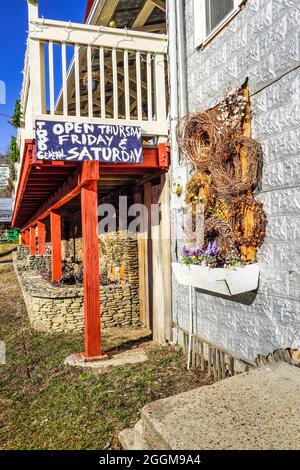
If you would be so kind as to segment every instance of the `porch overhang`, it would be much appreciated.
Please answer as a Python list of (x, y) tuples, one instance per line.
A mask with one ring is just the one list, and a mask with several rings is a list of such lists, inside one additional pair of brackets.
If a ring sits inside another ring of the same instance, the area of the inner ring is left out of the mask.
[[(26, 141), (22, 165), (21, 176), (16, 197), (12, 221), (12, 226), (23, 230), (27, 228), (48, 216), (51, 210), (56, 210), (78, 195), (82, 187), (89, 182), (89, 176), (87, 172), (88, 165), (76, 162), (50, 161), (37, 160), (34, 141)], [(111, 192), (119, 186), (125, 186), (129, 183), (134, 184), (166, 171), (169, 166), (169, 151), (165, 144), (160, 144), (156, 147), (143, 147), (143, 164), (112, 164), (93, 162), (97, 169), (97, 174), (91, 179), (98, 179), (100, 188)]]

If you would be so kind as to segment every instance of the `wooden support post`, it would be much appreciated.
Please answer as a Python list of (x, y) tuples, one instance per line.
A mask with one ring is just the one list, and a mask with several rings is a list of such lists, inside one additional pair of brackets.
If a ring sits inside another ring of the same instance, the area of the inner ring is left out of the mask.
[(24, 234), (25, 242), (25, 246), (29, 247), (30, 245), (30, 237), (29, 239), (30, 235), (29, 230), (28, 228), (27, 230), (25, 230)]
[(26, 232), (21, 232), (21, 237), (20, 242), (21, 246), (26, 246)]
[(38, 254), (41, 255), (45, 255), (46, 253), (45, 241), (46, 237), (45, 223), (40, 221), (38, 223)]
[(85, 351), (83, 355), (86, 360), (94, 360), (104, 358), (101, 348), (100, 317), (100, 280), (99, 271), (100, 267), (99, 258), (98, 233), (97, 234), (98, 222), (98, 196), (97, 181), (91, 181), (81, 189), (81, 202), (82, 224), (83, 249), (84, 285), (84, 307), (85, 329)]
[(36, 227), (30, 227), (29, 231), (30, 235), (30, 256), (34, 256), (36, 253)]
[(52, 281), (60, 281), (62, 274), (62, 269), (61, 246), (61, 215), (55, 212), (51, 212), (50, 215), (51, 234), (52, 256)]

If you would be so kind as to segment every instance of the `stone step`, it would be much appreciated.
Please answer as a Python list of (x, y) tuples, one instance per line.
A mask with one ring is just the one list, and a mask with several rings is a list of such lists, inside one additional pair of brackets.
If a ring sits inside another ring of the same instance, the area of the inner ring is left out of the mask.
[(254, 370), (216, 383), (210, 386), (206, 386), (146, 405), (141, 411), (141, 421), (134, 430), (130, 430), (131, 441), (127, 440), (128, 450), (144, 450), (145, 447), (152, 450), (198, 450), (203, 449), (218, 450), (229, 450), (300, 449), (299, 431), (300, 401), (299, 391), (300, 383), (300, 369), (287, 364), (276, 364), (263, 368)]
[(134, 450), (148, 450), (150, 449), (147, 441), (147, 433), (144, 428), (144, 425), (142, 420), (141, 420), (135, 425), (134, 432)]
[(126, 428), (119, 433), (118, 438), (121, 445), (124, 450), (134, 450), (134, 429)]

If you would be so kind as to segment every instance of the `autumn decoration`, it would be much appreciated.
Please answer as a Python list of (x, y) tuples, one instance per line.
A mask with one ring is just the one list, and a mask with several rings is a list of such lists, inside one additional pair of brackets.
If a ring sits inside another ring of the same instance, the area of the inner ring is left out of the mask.
[(204, 245), (200, 247), (183, 246), (182, 261), (189, 264), (196, 264), (214, 267), (226, 267), (237, 266), (255, 262), (258, 248), (262, 245), (266, 230), (266, 217), (261, 204), (254, 196), (255, 189), (259, 188), (261, 179), (263, 158), (261, 145), (250, 136), (251, 132), (250, 123), (251, 119), (248, 89), (245, 87), (241, 89), (229, 91), (223, 101), (213, 109), (184, 117), (179, 123), (177, 129), (177, 136), (178, 144), (183, 154), (193, 164), (193, 174), (186, 188), (186, 202), (194, 215), (200, 209), (204, 211)]

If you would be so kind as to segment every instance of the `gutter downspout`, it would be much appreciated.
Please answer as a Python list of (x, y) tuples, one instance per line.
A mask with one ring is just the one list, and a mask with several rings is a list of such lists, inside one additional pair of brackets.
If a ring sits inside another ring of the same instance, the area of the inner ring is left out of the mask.
[(179, 90), (180, 112), (180, 117), (185, 116), (188, 112), (188, 99), (187, 86), (186, 59), (185, 42), (184, 19), (184, 0), (176, 0), (177, 29), (177, 43), (178, 59), (179, 81)]
[(176, 5), (174, 0), (168, 0), (168, 23), (169, 45), (168, 49), (169, 61), (169, 77), (170, 99), (170, 127), (172, 151), (172, 157), (173, 165), (177, 166), (179, 161), (179, 154), (176, 142), (176, 127), (178, 119), (178, 77), (177, 54), (177, 34), (176, 30), (177, 26), (176, 17)]
[[(185, 172), (186, 182), (189, 178), (189, 166), (185, 164), (185, 171), (182, 167), (179, 157), (179, 151), (176, 140), (176, 128), (179, 117), (185, 116), (188, 112), (187, 74), (186, 71), (187, 65), (186, 60), (185, 41), (184, 18), (184, 0), (168, 0), (168, 7), (169, 56), (170, 88), (170, 110), (171, 132), (172, 156), (173, 174), (175, 169)], [(191, 368), (191, 358), (193, 338), (193, 323), (192, 286), (189, 289), (189, 329), (188, 352), (187, 369)]]

